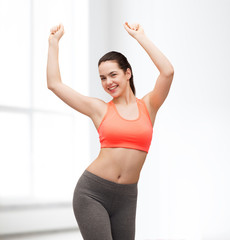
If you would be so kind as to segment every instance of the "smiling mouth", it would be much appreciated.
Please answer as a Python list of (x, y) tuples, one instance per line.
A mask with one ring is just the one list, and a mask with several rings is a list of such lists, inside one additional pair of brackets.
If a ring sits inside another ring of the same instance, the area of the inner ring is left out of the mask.
[(119, 86), (117, 85), (115, 86), (114, 86), (110, 88), (107, 89), (110, 90), (110, 91), (115, 89)]

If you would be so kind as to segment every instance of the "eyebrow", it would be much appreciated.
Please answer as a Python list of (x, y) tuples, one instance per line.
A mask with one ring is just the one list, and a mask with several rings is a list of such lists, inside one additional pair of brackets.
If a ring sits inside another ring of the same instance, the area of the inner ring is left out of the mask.
[[(108, 74), (109, 75), (113, 73), (118, 71), (113, 71)], [(100, 75), (100, 77), (103, 77), (105, 75)]]

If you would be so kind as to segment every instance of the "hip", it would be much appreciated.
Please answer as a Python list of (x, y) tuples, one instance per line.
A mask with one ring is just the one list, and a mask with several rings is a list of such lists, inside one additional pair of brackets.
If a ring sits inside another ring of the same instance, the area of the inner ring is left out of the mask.
[(137, 200), (138, 192), (138, 183), (130, 184), (122, 184), (116, 183), (100, 177), (92, 173), (87, 170), (85, 170), (79, 179), (77, 183), (74, 191), (73, 202), (74, 208), (81, 211), (82, 208), (85, 208), (85, 205), (90, 206), (95, 201), (103, 205), (104, 207), (109, 213), (111, 215), (120, 209), (127, 208), (132, 211), (135, 212)]

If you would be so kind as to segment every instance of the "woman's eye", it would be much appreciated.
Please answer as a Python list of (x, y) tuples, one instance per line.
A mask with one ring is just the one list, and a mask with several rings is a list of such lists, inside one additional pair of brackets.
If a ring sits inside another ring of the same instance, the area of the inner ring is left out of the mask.
[[(110, 76), (116, 76), (118, 74), (113, 74)], [(101, 80), (104, 80), (106, 78), (101, 78)]]

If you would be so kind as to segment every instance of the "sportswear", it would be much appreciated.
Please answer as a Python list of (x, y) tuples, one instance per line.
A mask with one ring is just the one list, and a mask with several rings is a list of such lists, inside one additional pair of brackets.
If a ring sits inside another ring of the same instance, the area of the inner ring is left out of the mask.
[(73, 194), (72, 205), (75, 217), (82, 237), (81, 239), (88, 240), (135, 240), (135, 224), (138, 193), (138, 183), (134, 183), (126, 184), (114, 182), (103, 178), (87, 170), (85, 170), (78, 180)]
[(148, 153), (151, 143), (152, 138), (153, 128), (151, 121), (150, 116), (144, 101), (141, 99), (136, 98), (139, 114), (138, 118), (133, 120), (129, 120), (122, 117), (117, 110), (116, 106), (112, 100), (107, 103), (107, 111), (100, 124), (97, 130), (98, 131), (101, 148), (112, 148), (116, 147), (121, 148), (128, 148), (140, 150), (144, 151)]

